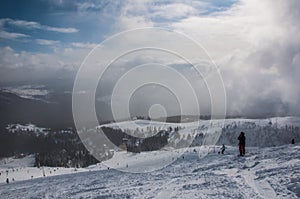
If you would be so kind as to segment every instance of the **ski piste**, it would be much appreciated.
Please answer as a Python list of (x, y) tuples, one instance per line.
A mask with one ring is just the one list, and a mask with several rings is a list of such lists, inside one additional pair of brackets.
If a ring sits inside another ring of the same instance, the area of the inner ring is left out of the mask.
[[(31, 168), (26, 167), (20, 171), (28, 180), (0, 184), (0, 191), (1, 197), (8, 198), (69, 198), (103, 197), (112, 198), (141, 198), (145, 197), (154, 198), (260, 198), (289, 198), (293, 199), (299, 198), (300, 160), (299, 152), (300, 148), (300, 144), (290, 145), (291, 144), (277, 147), (250, 147), (246, 148), (246, 156), (242, 157), (237, 157), (238, 149), (236, 146), (228, 146), (224, 155), (220, 155), (212, 152), (200, 159), (198, 155), (194, 150), (199, 151), (199, 147), (194, 147), (187, 150), (184, 154), (184, 158), (179, 158), (172, 164), (160, 170), (147, 173), (136, 174), (123, 172), (113, 169), (107, 170), (105, 162), (89, 167), (84, 171), (80, 170), (76, 172), (71, 168), (72, 172), (67, 175), (62, 174), (57, 176), (47, 177), (50, 174), (48, 168), (44, 168), (46, 172), (46, 177), (42, 177), (42, 171), (39, 169), (41, 177), (37, 178), (32, 169), (29, 174), (25, 171)], [(136, 164), (128, 164), (128, 166), (133, 168), (166, 157), (156, 151), (154, 152), (143, 152), (127, 157), (136, 161)], [(30, 179), (30, 175), (34, 175), (34, 179)], [(126, 167), (125, 163), (119, 165)]]

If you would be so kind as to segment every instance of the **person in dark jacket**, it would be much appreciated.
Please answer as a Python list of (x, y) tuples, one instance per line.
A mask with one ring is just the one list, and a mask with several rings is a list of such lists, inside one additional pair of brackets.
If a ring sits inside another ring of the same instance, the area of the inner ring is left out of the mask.
[(238, 138), (239, 142), (239, 148), (240, 156), (244, 156), (245, 154), (245, 142), (246, 138), (244, 132), (241, 132)]
[(295, 144), (295, 140), (293, 139), (292, 138), (291, 144)]
[(221, 150), (221, 154), (224, 154), (226, 148), (224, 144), (222, 144), (222, 146), (220, 150)]

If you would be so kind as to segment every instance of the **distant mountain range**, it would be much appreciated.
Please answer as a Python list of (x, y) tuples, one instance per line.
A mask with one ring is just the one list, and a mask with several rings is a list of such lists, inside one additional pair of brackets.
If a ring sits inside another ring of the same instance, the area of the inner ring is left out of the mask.
[[(50, 89), (54, 91), (44, 96), (39, 96), (35, 98), (27, 98), (5, 89), (0, 89), (0, 130), (3, 130), (9, 124), (26, 124), (30, 123), (47, 128), (50, 128), (54, 130), (58, 130), (70, 127), (74, 127), (72, 112), (72, 99), (71, 86), (65, 87), (54, 86)], [(100, 124), (112, 122), (112, 116), (109, 104), (95, 100), (98, 117)], [(157, 118), (156, 121), (177, 122), (192, 122), (200, 119), (205, 120), (211, 119), (210, 115), (199, 116), (191, 115), (185, 115), (183, 116), (170, 116), (166, 118)], [(242, 118), (239, 116), (226, 116), (226, 118)], [(133, 118), (124, 118), (125, 121)], [(143, 117), (139, 119), (148, 119)], [(101, 117), (99, 113), (101, 113), (103, 117)], [(254, 116), (249, 118), (255, 118)]]
[(15, 123), (19, 123), (23, 124), (30, 123), (37, 124), (37, 125), (51, 128), (56, 129), (61, 129), (73, 126), (72, 114), (71, 99), (71, 94), (57, 94), (52, 96), (52, 100), (49, 102), (43, 100), (33, 99), (29, 99), (21, 97), (16, 94), (9, 92), (6, 90), (0, 90), (0, 126), (2, 130), (8, 124)]

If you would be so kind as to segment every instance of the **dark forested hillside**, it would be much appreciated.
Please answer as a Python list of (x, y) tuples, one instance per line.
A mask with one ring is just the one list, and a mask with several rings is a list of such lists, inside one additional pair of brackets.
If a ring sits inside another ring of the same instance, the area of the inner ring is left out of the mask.
[(74, 166), (84, 167), (98, 162), (86, 149), (79, 138), (76, 132), (70, 130), (66, 131), (49, 132), (46, 134), (38, 133), (31, 131), (20, 131), (12, 133), (6, 130), (5, 132), (0, 133), (0, 157), (19, 156), (25, 154), (36, 154), (36, 166), (63, 166), (67, 167)]

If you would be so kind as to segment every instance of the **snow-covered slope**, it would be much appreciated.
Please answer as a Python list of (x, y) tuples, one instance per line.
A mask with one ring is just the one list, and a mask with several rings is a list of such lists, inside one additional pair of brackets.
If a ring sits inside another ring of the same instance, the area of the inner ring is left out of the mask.
[[(29, 156), (22, 159), (7, 158), (0, 161), (0, 198), (191, 198), (296, 198), (300, 198), (300, 144), (288, 145), (293, 137), (299, 144), (300, 136), (299, 130), (300, 122), (300, 117), (284, 117), (259, 120), (243, 119), (233, 119), (209, 121), (202, 121), (187, 123), (171, 123), (151, 122), (143, 120), (138, 120), (134, 122), (123, 122), (103, 125), (99, 127), (119, 128), (127, 132), (134, 131), (150, 131), (155, 132), (166, 129), (179, 127), (180, 139), (186, 139), (189, 134), (194, 135), (216, 133), (220, 135), (217, 145), (223, 143), (228, 145), (224, 155), (217, 154), (220, 146), (196, 146), (186, 149), (165, 148), (160, 151), (142, 152), (137, 154), (121, 151), (115, 152), (114, 157), (104, 162), (85, 168), (78, 169), (70, 168), (53, 168), (47, 167), (37, 168), (33, 167), (34, 156)], [(247, 139), (246, 157), (238, 157), (237, 142), (236, 138), (240, 131), (245, 131)], [(196, 137), (195, 140), (202, 144), (202, 138)], [(11, 181), (8, 185), (4, 182), (7, 178)], [(164, 165), (168, 165), (159, 170), (155, 170)], [(251, 146), (264, 146), (262, 147), (249, 147)], [(125, 170), (130, 173), (121, 172)]]
[[(98, 127), (109, 127), (122, 130), (129, 134), (133, 135), (136, 131), (148, 133), (147, 137), (151, 136), (156, 132), (160, 130), (166, 130), (170, 127), (174, 128), (179, 126), (180, 130), (177, 132), (181, 135), (181, 139), (186, 139), (189, 135), (197, 137), (200, 134), (208, 135), (210, 133), (214, 133), (218, 138), (216, 143), (209, 143), (212, 144), (222, 144), (236, 146), (238, 142), (237, 138), (241, 131), (245, 132), (248, 146), (258, 146), (262, 147), (277, 146), (291, 143), (292, 138), (293, 139), (300, 141), (300, 117), (273, 117), (275, 118), (261, 119), (246, 119), (240, 118), (221, 120), (203, 120), (187, 123), (168, 123), (144, 120), (129, 121), (107, 124)], [(202, 136), (197, 138), (201, 140), (196, 139), (194, 143), (203, 144)], [(148, 132), (153, 130), (154, 128), (156, 131), (149, 133)]]
[(31, 124), (22, 125), (20, 124), (9, 124), (9, 126), (8, 124), (6, 128), (10, 133), (21, 132), (31, 132), (37, 134), (37, 135), (42, 134), (48, 134), (50, 129), (39, 127), (35, 126), (37, 125)]
[(240, 125), (244, 124), (246, 128), (251, 128), (252, 123), (253, 123), (257, 126), (261, 126), (274, 125), (278, 128), (283, 127), (286, 125), (300, 126), (300, 117), (272, 117), (274, 118), (260, 119), (251, 119), (237, 118), (221, 120), (202, 120), (193, 122), (183, 123), (168, 123), (156, 121), (144, 120), (125, 121), (116, 123), (111, 123), (98, 126), (101, 127), (105, 127), (103, 126), (114, 128), (119, 128), (124, 130), (127, 129), (144, 128), (144, 130), (148, 127), (154, 127), (159, 128), (160, 126), (163, 130), (163, 127), (168, 128), (169, 126), (174, 127), (178, 126), (185, 127), (189, 127), (193, 126), (196, 127), (204, 125), (204, 126), (208, 126), (212, 124), (216, 125), (220, 125), (221, 127), (225, 127), (229, 125), (240, 124)]
[[(53, 167), (39, 167), (41, 168), (34, 167), (34, 163), (35, 159), (34, 155), (30, 155), (22, 158), (16, 158), (12, 157), (8, 158), (4, 158), (0, 160), (0, 184), (5, 183), (7, 178), (8, 178), (10, 182), (15, 182), (45, 177), (61, 175), (70, 174), (89, 171), (91, 169), (89, 168), (81, 168), (73, 169), (75, 168)], [(98, 167), (94, 168), (94, 170), (105, 169), (106, 169), (106, 167), (101, 168), (99, 165)]]
[(30, 155), (22, 158), (16, 158), (12, 157), (8, 158), (4, 158), (0, 160), (0, 169), (7, 169), (19, 167), (30, 167), (34, 165), (34, 155)]
[[(198, 147), (189, 149), (185, 154), (172, 164), (160, 170), (146, 173), (135, 174), (133, 173), (124, 173), (114, 169), (95, 171), (92, 167), (90, 172), (84, 172), (75, 174), (55, 176), (5, 184), (0, 184), (0, 194), (1, 198), (164, 198), (244, 198), (281, 198), (287, 198), (291, 199), (300, 197), (300, 145), (286, 145), (278, 147), (260, 148), (247, 148), (247, 155), (244, 157), (237, 157), (237, 147), (230, 147), (225, 151), (225, 155), (220, 155), (212, 152), (203, 158), (198, 158)], [(161, 153), (155, 152), (147, 152), (148, 160), (155, 162), (156, 159), (165, 158)], [(138, 154), (131, 156), (132, 160), (129, 167), (138, 167), (143, 164), (147, 164), (147, 161), (138, 162), (134, 161), (140, 155), (145, 156), (145, 154)], [(96, 165), (93, 167), (98, 167), (101, 165)]]

